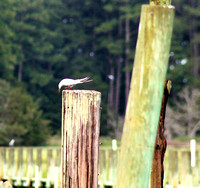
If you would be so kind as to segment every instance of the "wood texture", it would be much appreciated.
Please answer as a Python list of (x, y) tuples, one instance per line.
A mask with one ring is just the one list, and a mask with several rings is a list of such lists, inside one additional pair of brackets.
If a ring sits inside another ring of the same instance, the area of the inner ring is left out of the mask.
[(151, 176), (151, 188), (163, 188), (164, 172), (164, 160), (165, 152), (167, 147), (167, 143), (164, 134), (164, 123), (166, 111), (166, 107), (170, 91), (169, 91), (167, 86), (168, 82), (170, 83), (170, 81), (167, 81), (166, 80), (165, 85), (162, 100), (161, 110), (160, 115), (158, 128), (156, 138), (155, 147), (154, 151), (152, 167)]
[(61, 153), (62, 157), (62, 188), (97, 188), (98, 182), (98, 163), (99, 141), (100, 115), (100, 107), (101, 95), (98, 91), (76, 90), (68, 91), (64, 90), (62, 94), (62, 149)]
[(171, 0), (150, 0), (150, 5), (156, 5), (163, 6), (167, 6), (171, 5)]
[(12, 188), (12, 186), (7, 180), (6, 182), (0, 181), (0, 188)]
[(144, 188), (148, 187), (152, 164), (152, 160), (160, 112), (164, 85), (168, 63), (168, 59), (172, 32), (174, 13), (174, 9), (172, 6), (166, 7), (159, 6), (143, 5), (141, 14), (138, 38), (133, 72), (132, 77), (131, 85), (126, 113), (125, 122), (122, 139), (120, 156), (119, 159), (117, 179), (117, 187), (122, 188)]

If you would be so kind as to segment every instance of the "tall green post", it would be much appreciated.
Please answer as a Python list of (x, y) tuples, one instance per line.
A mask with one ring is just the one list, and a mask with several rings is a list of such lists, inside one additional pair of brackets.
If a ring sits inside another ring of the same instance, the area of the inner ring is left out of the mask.
[(164, 6), (154, 5), (150, 2), (151, 5), (142, 5), (139, 29), (138, 39), (136, 48), (136, 52), (129, 96), (126, 112), (125, 122), (122, 139), (121, 150), (119, 157), (116, 188), (148, 188), (151, 171), (153, 154), (161, 106), (163, 92), (167, 69), (172, 32), (174, 15), (174, 7), (164, 4)]

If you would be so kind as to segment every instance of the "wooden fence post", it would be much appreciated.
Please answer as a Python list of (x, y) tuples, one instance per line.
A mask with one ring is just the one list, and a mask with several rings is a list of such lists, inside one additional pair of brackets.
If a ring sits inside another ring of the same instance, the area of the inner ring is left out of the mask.
[(6, 181), (7, 182), (0, 181), (0, 188), (12, 188), (12, 184), (11, 186), (10, 182)]
[(62, 161), (62, 188), (80, 187), (83, 188), (97, 188), (98, 184), (98, 163), (99, 141), (100, 115), (100, 109), (101, 93), (96, 91), (82, 90), (64, 90), (62, 93), (62, 145), (61, 149)]

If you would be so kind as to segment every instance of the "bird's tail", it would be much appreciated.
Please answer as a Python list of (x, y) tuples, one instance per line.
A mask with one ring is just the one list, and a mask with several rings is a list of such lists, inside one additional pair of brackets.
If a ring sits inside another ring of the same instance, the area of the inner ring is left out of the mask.
[(90, 82), (94, 80), (89, 80), (90, 78), (88, 75), (87, 77), (80, 79), (79, 78), (80, 83)]

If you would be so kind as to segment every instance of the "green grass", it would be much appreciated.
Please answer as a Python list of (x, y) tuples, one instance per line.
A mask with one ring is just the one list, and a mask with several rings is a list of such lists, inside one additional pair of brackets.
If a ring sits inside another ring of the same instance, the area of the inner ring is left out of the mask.
[[(100, 137), (99, 141), (100, 143), (100, 147), (112, 147), (112, 142), (113, 138), (109, 137)], [(117, 140), (117, 144), (119, 148), (120, 143), (121, 142)]]
[(54, 135), (50, 137), (46, 143), (46, 146), (61, 146), (61, 135), (57, 134), (58, 135)]
[(200, 142), (200, 137), (196, 137), (192, 138), (187, 136), (181, 136), (183, 137), (178, 137), (173, 140), (178, 141), (191, 141), (189, 140), (194, 139), (197, 141), (195, 142)]
[[(55, 136), (51, 136), (47, 142), (45, 146), (61, 146), (61, 136), (59, 135), (53, 135)], [(99, 142), (101, 143), (100, 146), (101, 148), (101, 146), (106, 147), (110, 147), (112, 146), (112, 142), (113, 138), (109, 137), (100, 137)], [(119, 147), (119, 143), (120, 143), (118, 140), (118, 145)]]

